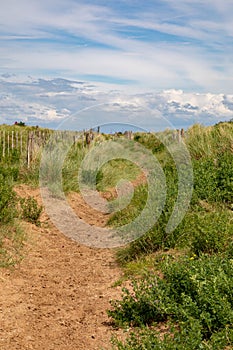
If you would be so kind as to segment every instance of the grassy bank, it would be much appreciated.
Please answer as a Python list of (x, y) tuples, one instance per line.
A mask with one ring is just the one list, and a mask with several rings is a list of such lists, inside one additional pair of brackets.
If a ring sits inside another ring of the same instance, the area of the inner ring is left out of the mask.
[(39, 167), (41, 150), (35, 148), (35, 153), (29, 169), (27, 162), (27, 144), (29, 132), (36, 131), (41, 133), (46, 132), (50, 132), (46, 129), (40, 129), (33, 127), (0, 125), (0, 189), (0, 267), (7, 267), (12, 266), (21, 261), (23, 254), (23, 246), (27, 236), (22, 225), (22, 220), (26, 220), (35, 224), (39, 224), (39, 218), (42, 208), (38, 206), (36, 201), (32, 198), (22, 199), (17, 196), (14, 190), (14, 186), (20, 183), (27, 183), (34, 186), (38, 186)]
[[(172, 211), (177, 193), (177, 178), (176, 169), (166, 150), (161, 146), (154, 147), (154, 142), (148, 141), (149, 135), (141, 135), (137, 137), (138, 141), (149, 146), (161, 163), (167, 180), (167, 196), (166, 203), (161, 216), (153, 228), (144, 236), (118, 251), (118, 261), (122, 264), (127, 278), (131, 278), (131, 285), (129, 289), (123, 288), (121, 300), (112, 301), (111, 306), (108, 313), (117, 327), (123, 327), (129, 330), (127, 341), (123, 342), (117, 339), (113, 339), (113, 348), (118, 350), (165, 349), (229, 349), (233, 347), (233, 264), (233, 214), (232, 210), (233, 196), (233, 123), (221, 123), (211, 127), (196, 125), (188, 130), (184, 141), (191, 155), (194, 177), (194, 188), (191, 203), (184, 218), (177, 228), (171, 234), (167, 234), (165, 228)], [(111, 218), (111, 224), (115, 225), (132, 220), (135, 214), (135, 205), (145, 201), (146, 192), (141, 185), (141, 190), (136, 190), (136, 197), (131, 205)]]

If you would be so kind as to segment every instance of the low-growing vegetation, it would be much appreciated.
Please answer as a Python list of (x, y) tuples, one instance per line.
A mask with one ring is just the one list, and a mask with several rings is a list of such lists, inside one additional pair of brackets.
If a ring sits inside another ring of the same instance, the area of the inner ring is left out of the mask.
[(39, 219), (43, 209), (43, 207), (38, 205), (37, 201), (32, 197), (31, 196), (26, 198), (21, 198), (19, 199), (20, 207), (20, 217), (25, 220), (38, 226), (40, 225), (40, 223)]
[(11, 169), (1, 168), (0, 171), (0, 267), (11, 266), (21, 258), (20, 249), (25, 238), (25, 235), (17, 221), (18, 214), (17, 209), (17, 198), (15, 193), (13, 187), (14, 172), (12, 173)]
[[(42, 209), (33, 198), (27, 198), (25, 199), (19, 198), (14, 190), (14, 186), (20, 183), (26, 183), (24, 175), (26, 173), (29, 180), (30, 176), (29, 173), (33, 174), (31, 178), (36, 178), (38, 184), (38, 165), (36, 170), (37, 174), (36, 176), (33, 172), (31, 167), (30, 171), (27, 167), (25, 151), (21, 153), (17, 148), (7, 147), (4, 153), (4, 142), (1, 138), (0, 147), (0, 227), (0, 267), (6, 267), (14, 265), (21, 260), (23, 252), (22, 249), (27, 236), (21, 224), (21, 219), (29, 221), (35, 224), (39, 224), (39, 219)], [(18, 125), (16, 126), (4, 126), (0, 129), (1, 135), (8, 133), (10, 136), (13, 131), (17, 130), (22, 126)], [(25, 146), (25, 138), (22, 138), (22, 146)]]
[[(112, 301), (113, 310), (109, 311), (109, 315), (113, 318), (117, 326), (132, 327), (142, 327), (144, 332), (136, 334), (134, 330), (131, 334), (126, 346), (118, 341), (119, 349), (188, 349), (202, 349), (221, 349), (232, 344), (233, 338), (233, 331), (232, 327), (233, 321), (233, 260), (226, 257), (202, 255), (198, 258), (183, 257), (176, 260), (168, 255), (160, 266), (160, 276), (150, 272), (146, 277), (132, 281), (132, 292), (125, 288), (123, 292), (122, 301)], [(167, 322), (167, 330), (165, 338), (160, 338), (159, 327)]]
[[(232, 210), (233, 196), (233, 123), (221, 123), (212, 127), (203, 127), (199, 125), (195, 125), (186, 132), (185, 142), (191, 155), (194, 175), (193, 194), (190, 206), (184, 218), (177, 228), (170, 235), (166, 231), (166, 225), (172, 212), (177, 194), (177, 170), (167, 151), (157, 142), (155, 150), (154, 143), (146, 142), (150, 136), (137, 135), (137, 141), (147, 145), (160, 161), (166, 175), (167, 185), (167, 196), (166, 203), (161, 216), (153, 228), (145, 235), (117, 252), (118, 260), (125, 270), (127, 276), (131, 276), (132, 282), (131, 288), (123, 288), (122, 300), (112, 300), (108, 313), (116, 327), (125, 327), (130, 331), (125, 343), (114, 337), (113, 342), (114, 349), (122, 350), (161, 349), (229, 349), (233, 347), (233, 274), (233, 214)], [(132, 203), (127, 208), (113, 215), (111, 219), (111, 225), (117, 225), (129, 222), (133, 219), (137, 210)], [(145, 202), (146, 191), (135, 190), (134, 204)], [(147, 256), (151, 256), (148, 263)]]

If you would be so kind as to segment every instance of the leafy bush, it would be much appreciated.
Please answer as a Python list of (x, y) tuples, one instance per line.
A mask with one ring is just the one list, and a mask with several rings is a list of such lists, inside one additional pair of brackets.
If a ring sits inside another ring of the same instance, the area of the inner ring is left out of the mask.
[(220, 190), (218, 187), (218, 171), (216, 161), (212, 158), (205, 158), (198, 160), (193, 160), (194, 178), (194, 191), (197, 198), (203, 200), (212, 201), (218, 201), (220, 198)]
[(85, 170), (87, 169), (82, 169), (81, 175), (81, 179), (82, 183), (83, 184), (87, 185), (87, 188), (91, 189), (95, 189), (97, 181), (97, 179), (96, 179), (98, 171), (96, 170), (89, 170), (91, 169)]
[[(165, 277), (162, 278), (152, 274), (139, 281), (135, 280), (132, 284), (133, 290), (131, 293), (127, 288), (123, 289), (123, 300), (111, 301), (113, 309), (108, 311), (108, 315), (112, 317), (117, 326), (150, 326), (156, 323), (169, 321), (175, 326), (179, 326), (180, 328), (173, 338), (173, 342), (179, 343), (185, 335), (186, 342), (192, 342), (196, 331), (195, 339), (199, 342), (192, 349), (199, 348), (200, 345), (210, 341), (218, 342), (229, 331), (231, 335), (231, 340), (223, 339), (226, 346), (228, 341), (233, 346), (233, 260), (216, 256), (201, 256), (200, 259), (185, 258), (183, 261), (173, 262), (168, 258), (161, 269)], [(147, 347), (143, 347), (145, 343), (140, 341), (142, 348), (134, 346), (134, 349), (147, 349)], [(163, 349), (170, 349), (165, 339)], [(117, 347), (120, 349), (133, 349), (133, 347)], [(134, 338), (133, 344), (137, 344)], [(192, 336), (188, 333), (192, 332)], [(159, 345), (158, 339), (153, 342), (157, 341)], [(196, 330), (193, 329), (194, 325)]]
[(124, 350), (153, 350), (157, 349), (164, 350), (197, 350), (201, 349), (206, 350), (230, 350), (233, 343), (233, 330), (227, 327), (224, 331), (213, 334), (210, 340), (207, 341), (202, 339), (202, 336), (199, 323), (194, 320), (190, 320), (190, 322), (185, 324), (181, 323), (178, 325), (168, 328), (165, 334), (159, 330), (147, 327), (144, 327), (136, 332), (130, 332), (126, 341), (122, 342), (115, 337), (112, 339), (113, 349)]
[[(143, 265), (143, 260), (139, 256), (159, 250), (163, 251), (174, 247), (183, 249), (187, 256), (175, 262), (164, 253), (165, 259), (155, 263), (156, 267), (161, 269), (160, 273), (147, 272), (145, 277), (146, 265), (143, 271), (143, 279), (132, 281), (132, 288), (123, 290), (122, 300), (111, 301), (112, 309), (108, 310), (108, 314), (114, 321), (117, 326), (140, 327), (129, 334), (125, 344), (115, 338), (113, 342), (114, 349), (124, 350), (181, 349), (201, 349), (224, 350), (233, 348), (233, 246), (232, 213), (228, 208), (232, 208), (233, 194), (233, 155), (232, 151), (233, 129), (229, 122), (207, 128), (197, 125), (187, 131), (185, 141), (192, 157), (194, 176), (194, 190), (191, 205), (180, 225), (170, 234), (166, 234), (166, 225), (171, 215), (177, 196), (177, 174), (172, 160), (164, 150), (158, 148), (157, 156), (163, 167), (167, 183), (167, 196), (165, 206), (159, 219), (153, 228), (144, 236), (117, 252), (120, 262), (126, 263), (134, 259)], [(128, 222), (138, 213), (134, 208), (135, 198), (125, 210), (114, 215), (110, 222), (116, 225), (121, 222)], [(146, 146), (148, 140), (146, 135), (138, 134), (135, 139)], [(141, 205), (145, 202), (146, 194), (141, 191), (140, 198)], [(166, 331), (161, 334), (160, 327), (165, 327)], [(152, 149), (153, 140), (148, 147)], [(150, 271), (156, 269), (150, 265)]]
[(233, 199), (233, 176), (232, 172), (233, 166), (233, 153), (229, 152), (225, 152), (227, 153), (219, 154), (218, 159), (211, 157), (203, 158), (199, 160), (193, 160), (194, 174), (194, 188), (195, 194), (197, 198), (206, 200), (210, 202), (220, 202), (220, 201), (232, 203)]
[(43, 207), (38, 205), (37, 201), (32, 197), (27, 197), (29, 198), (22, 198), (20, 199), (21, 211), (21, 217), (29, 222), (34, 223), (32, 224), (40, 225), (40, 221), (39, 220)]
[(233, 153), (231, 152), (225, 152), (219, 157), (218, 162), (219, 169), (218, 174), (218, 182), (219, 188), (221, 192), (220, 193), (222, 201), (226, 202), (233, 203)]
[(224, 253), (227, 249), (230, 243), (233, 242), (233, 216), (231, 212), (227, 210), (220, 210), (217, 212), (204, 212), (194, 213), (192, 218), (190, 214), (186, 220), (188, 222), (189, 228), (186, 232), (186, 236), (189, 232), (191, 240), (191, 251), (198, 256), (202, 253), (214, 254), (215, 253)]

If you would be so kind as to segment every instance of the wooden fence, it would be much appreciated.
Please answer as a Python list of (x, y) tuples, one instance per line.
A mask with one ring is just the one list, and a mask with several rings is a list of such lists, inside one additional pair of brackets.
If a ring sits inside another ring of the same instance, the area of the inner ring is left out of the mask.
[(41, 131), (40, 130), (36, 131), (24, 130), (20, 131), (10, 130), (0, 130), (0, 158), (7, 158), (11, 157), (14, 152), (18, 152), (20, 155), (24, 156), (28, 166), (29, 167), (32, 160), (36, 152), (44, 146), (50, 135), (50, 133)]
[(12, 156), (15, 152), (19, 153), (21, 159), (24, 159), (28, 167), (30, 167), (34, 159), (40, 154), (42, 149), (45, 145), (51, 136), (53, 135), (55, 141), (66, 139), (68, 137), (75, 143), (80, 139), (84, 147), (86, 143), (85, 140), (85, 132), (67, 131), (56, 131), (26, 130), (19, 131), (13, 130), (0, 130), (0, 158), (6, 159)]
[[(44, 146), (52, 134), (54, 135), (55, 139), (62, 139), (67, 137), (67, 135), (72, 138), (75, 144), (78, 140), (82, 142), (82, 146), (85, 147), (85, 146), (90, 147), (90, 145), (99, 133), (99, 129), (97, 133), (90, 130), (81, 132), (71, 131), (32, 130), (0, 130), (0, 158), (8, 158), (12, 155), (14, 151), (19, 152), (20, 156), (25, 159), (28, 168)], [(173, 139), (181, 142), (185, 135), (183, 129), (178, 129), (173, 132)], [(132, 131), (126, 131), (122, 136), (128, 139), (133, 139), (134, 137)], [(114, 139), (120, 136), (116, 132), (113, 136)]]

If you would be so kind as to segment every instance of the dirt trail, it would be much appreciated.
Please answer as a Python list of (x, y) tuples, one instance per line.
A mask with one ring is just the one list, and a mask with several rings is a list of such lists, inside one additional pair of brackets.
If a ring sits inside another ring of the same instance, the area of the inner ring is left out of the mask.
[[(110, 342), (111, 335), (120, 332), (112, 329), (106, 311), (110, 307), (109, 300), (121, 297), (121, 287), (112, 287), (122, 274), (114, 259), (114, 251), (107, 249), (95, 249), (82, 246), (66, 237), (55, 228), (44, 212), (42, 218), (42, 226), (38, 227), (25, 223), (29, 238), (24, 248), (25, 256), (20, 265), (12, 270), (0, 269), (0, 350), (25, 350), (29, 349), (38, 350), (84, 350), (111, 349)], [(20, 186), (16, 191), (22, 196), (33, 196), (40, 202), (39, 189), (32, 190), (25, 186)], [(106, 217), (86, 211), (94, 224), (104, 225)], [(70, 199), (73, 207), (79, 205), (85, 216), (84, 204), (80, 205), (79, 196), (72, 195)]]

